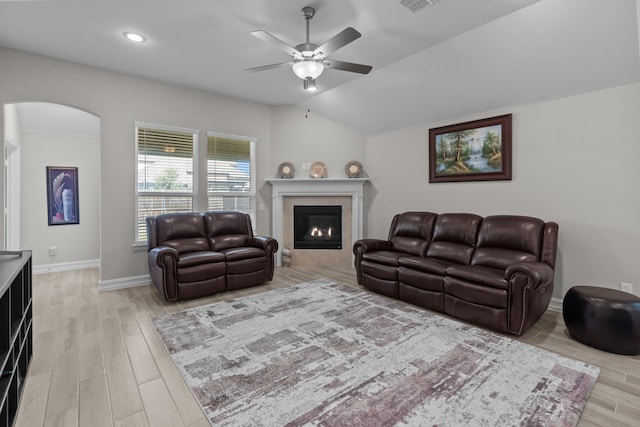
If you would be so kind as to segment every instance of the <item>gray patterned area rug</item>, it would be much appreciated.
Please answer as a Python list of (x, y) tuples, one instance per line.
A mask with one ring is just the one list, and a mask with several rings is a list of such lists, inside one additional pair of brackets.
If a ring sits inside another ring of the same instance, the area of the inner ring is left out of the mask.
[(485, 330), (463, 324), (402, 302), (326, 280), (312, 282), (238, 298), (154, 318), (153, 325), (213, 426), (284, 426), (313, 425), (336, 426), (551, 426), (575, 426), (599, 373), (599, 368), (543, 350)]

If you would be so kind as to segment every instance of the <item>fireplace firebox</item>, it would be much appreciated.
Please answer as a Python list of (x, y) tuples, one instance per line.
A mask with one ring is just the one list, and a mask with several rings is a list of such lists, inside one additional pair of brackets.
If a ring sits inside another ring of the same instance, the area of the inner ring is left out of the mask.
[(322, 206), (300, 205), (294, 206), (294, 249), (342, 249), (342, 206), (320, 205)]

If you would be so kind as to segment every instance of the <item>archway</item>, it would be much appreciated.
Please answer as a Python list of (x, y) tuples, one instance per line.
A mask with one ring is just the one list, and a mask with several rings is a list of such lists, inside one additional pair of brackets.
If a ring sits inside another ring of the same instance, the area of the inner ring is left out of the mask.
[[(10, 250), (29, 249), (33, 251), (34, 272), (43, 271), (58, 271), (99, 266), (100, 250), (100, 118), (85, 111), (59, 104), (40, 102), (21, 102), (4, 105), (5, 179), (5, 248)], [(52, 224), (47, 219), (47, 207), (48, 201), (46, 167), (75, 167), (77, 171), (79, 220), (77, 224)]]

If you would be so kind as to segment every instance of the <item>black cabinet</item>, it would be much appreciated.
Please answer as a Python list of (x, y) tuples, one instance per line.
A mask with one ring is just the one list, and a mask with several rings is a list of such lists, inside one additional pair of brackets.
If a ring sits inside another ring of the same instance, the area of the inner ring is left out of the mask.
[(23, 384), (31, 358), (33, 350), (32, 311), (32, 270), (31, 251), (9, 252), (0, 251), (0, 420), (0, 426), (11, 426), (14, 421)]

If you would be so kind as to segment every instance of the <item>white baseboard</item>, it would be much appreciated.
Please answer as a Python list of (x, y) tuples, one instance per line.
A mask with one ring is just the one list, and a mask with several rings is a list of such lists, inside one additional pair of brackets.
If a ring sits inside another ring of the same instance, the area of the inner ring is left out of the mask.
[(137, 276), (120, 278), (107, 280), (100, 280), (98, 283), (98, 291), (101, 292), (110, 291), (135, 287), (147, 285), (151, 284), (151, 277), (147, 274), (145, 275)]
[(34, 275), (47, 273), (68, 271), (92, 268), (100, 268), (100, 262), (99, 258), (94, 260), (90, 260), (61, 263), (41, 265), (34, 265), (32, 271)]
[(559, 298), (556, 298), (552, 297), (550, 304), (548, 308), (548, 309), (553, 311), (562, 312), (562, 306), (563, 300)]

